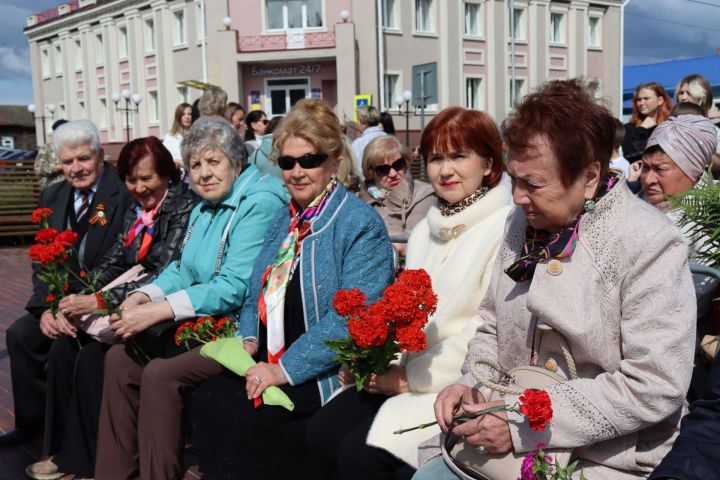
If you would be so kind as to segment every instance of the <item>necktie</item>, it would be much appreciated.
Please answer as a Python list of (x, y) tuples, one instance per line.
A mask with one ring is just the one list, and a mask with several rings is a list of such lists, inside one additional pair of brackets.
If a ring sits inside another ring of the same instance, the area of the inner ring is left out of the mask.
[(76, 221), (81, 222), (87, 214), (89, 209), (89, 199), (90, 191), (80, 191), (81, 198), (82, 202), (76, 212)]

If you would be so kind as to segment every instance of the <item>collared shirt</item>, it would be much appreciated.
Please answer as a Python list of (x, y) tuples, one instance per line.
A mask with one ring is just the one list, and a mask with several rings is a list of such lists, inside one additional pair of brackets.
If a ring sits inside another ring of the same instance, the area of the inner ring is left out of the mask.
[[(76, 189), (73, 189), (74, 201), (73, 205), (76, 213), (78, 212), (80, 208), (83, 203), (83, 196), (80, 190)], [(93, 184), (89, 190), (88, 201), (88, 205), (92, 204), (95, 194), (97, 191), (102, 175), (100, 174), (97, 181)]]

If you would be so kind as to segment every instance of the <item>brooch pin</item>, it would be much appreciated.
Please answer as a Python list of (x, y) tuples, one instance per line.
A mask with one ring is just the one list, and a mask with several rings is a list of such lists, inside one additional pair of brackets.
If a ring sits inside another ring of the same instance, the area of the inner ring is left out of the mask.
[(108, 222), (106, 213), (105, 212), (105, 206), (101, 203), (95, 207), (95, 212), (91, 218), (88, 221), (89, 224), (93, 225), (96, 223), (100, 223), (101, 226), (105, 226)]
[(454, 226), (450, 228), (440, 228), (437, 233), (438, 237), (442, 240), (446, 242), (456, 237), (465, 230), (466, 226), (467, 225), (461, 224)]

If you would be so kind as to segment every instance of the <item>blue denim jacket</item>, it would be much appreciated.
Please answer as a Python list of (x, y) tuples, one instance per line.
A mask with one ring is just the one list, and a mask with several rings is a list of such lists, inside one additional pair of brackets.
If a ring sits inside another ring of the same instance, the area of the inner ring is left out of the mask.
[[(315, 379), (318, 383), (322, 404), (326, 403), (340, 386), (337, 374), (339, 365), (334, 361), (334, 353), (322, 341), (346, 337), (348, 333), (346, 320), (335, 313), (332, 300), (338, 289), (358, 288), (366, 294), (370, 303), (377, 300), (394, 276), (392, 248), (383, 221), (371, 207), (351, 194), (340, 184), (332, 194), (327, 204), (312, 226), (312, 233), (304, 239), (301, 250), (299, 267), (304, 313), (305, 333), (289, 346), (279, 362), (291, 385), (297, 385)], [(289, 212), (282, 208), (269, 227), (264, 244), (255, 264), (250, 286), (250, 294), (242, 309), (238, 334), (246, 338), (257, 337), (259, 328), (258, 303), (263, 273), (274, 259), (281, 243), (287, 234), (290, 224)]]

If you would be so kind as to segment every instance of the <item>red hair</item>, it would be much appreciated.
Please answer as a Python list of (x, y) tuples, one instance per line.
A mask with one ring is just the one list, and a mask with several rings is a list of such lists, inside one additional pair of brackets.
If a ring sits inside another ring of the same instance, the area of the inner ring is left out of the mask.
[(152, 157), (154, 164), (154, 169), (161, 178), (176, 181), (180, 179), (180, 172), (176, 166), (171, 154), (157, 137), (151, 136), (132, 140), (123, 147), (119, 155), (117, 165), (117, 172), (120, 179), (124, 182), (126, 178), (140, 161), (147, 156)]
[(504, 167), (502, 152), (502, 141), (497, 127), (492, 118), (484, 112), (456, 107), (450, 107), (441, 111), (423, 130), (420, 143), (420, 151), (426, 163), (429, 154), (459, 152), (469, 150), (483, 157), (492, 159), (491, 171), (486, 177), (483, 184), (491, 188), (495, 187), (500, 181)]
[(599, 162), (601, 169), (601, 180), (607, 174), (612, 153), (615, 134), (615, 125), (614, 118), (608, 109), (596, 100), (590, 87), (581, 79), (549, 81), (540, 86), (538, 90), (523, 98), (515, 113), (508, 118), (504, 132), (504, 138), (509, 150), (522, 154), (537, 147), (537, 141), (546, 140), (559, 162), (560, 176), (562, 182), (566, 187), (576, 180), (588, 166), (595, 162)]
[(663, 104), (658, 107), (657, 118), (657, 124), (664, 122), (670, 116), (670, 112), (672, 108), (672, 102), (669, 95), (665, 90), (663, 86), (656, 82), (652, 82), (648, 83), (640, 84), (634, 90), (632, 105), (632, 113), (630, 121), (633, 125), (638, 126), (641, 124), (645, 117), (646, 116), (641, 116), (637, 106), (637, 100), (640, 90), (645, 89), (653, 91), (659, 98), (663, 98)]

